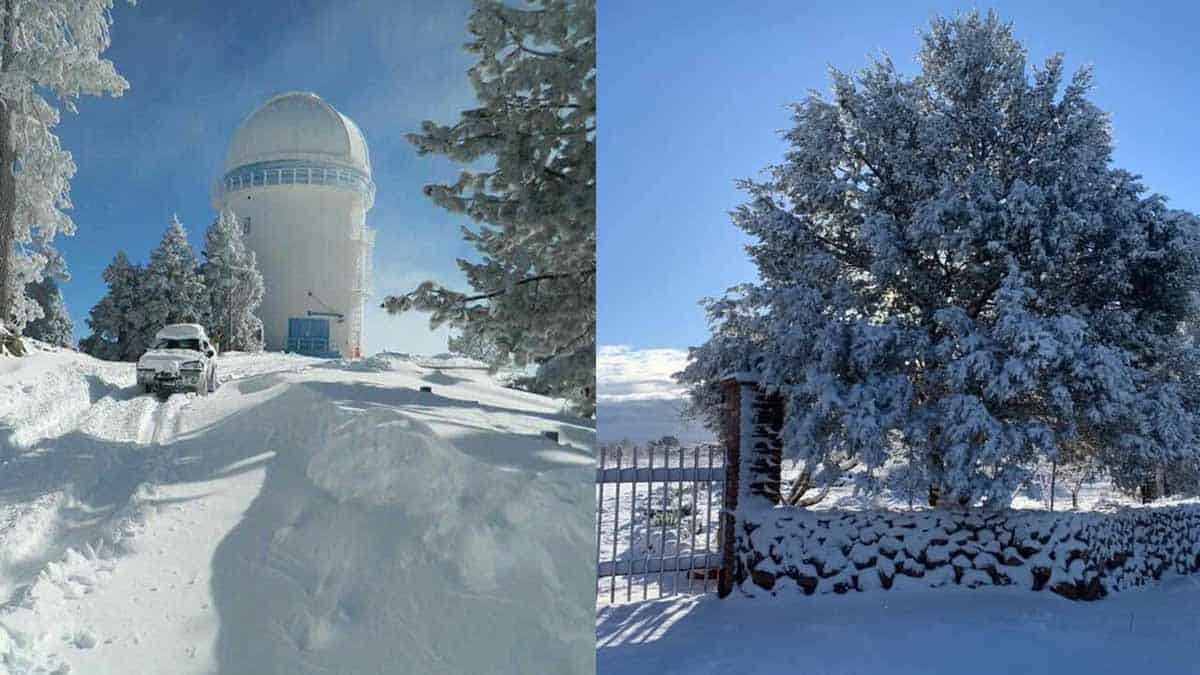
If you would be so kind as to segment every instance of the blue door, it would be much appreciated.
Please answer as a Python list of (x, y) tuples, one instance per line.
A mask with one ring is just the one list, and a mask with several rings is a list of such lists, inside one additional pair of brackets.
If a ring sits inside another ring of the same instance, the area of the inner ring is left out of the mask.
[(331, 353), (329, 347), (329, 320), (321, 318), (290, 318), (288, 328), (287, 351), (306, 355), (327, 357), (337, 355)]

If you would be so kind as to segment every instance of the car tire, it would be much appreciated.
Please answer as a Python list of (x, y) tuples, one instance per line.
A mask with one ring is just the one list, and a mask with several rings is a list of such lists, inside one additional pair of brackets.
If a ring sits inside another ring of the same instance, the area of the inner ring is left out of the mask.
[(144, 384), (143, 387), (144, 393), (149, 394), (153, 393), (154, 389), (153, 385), (148, 384)]

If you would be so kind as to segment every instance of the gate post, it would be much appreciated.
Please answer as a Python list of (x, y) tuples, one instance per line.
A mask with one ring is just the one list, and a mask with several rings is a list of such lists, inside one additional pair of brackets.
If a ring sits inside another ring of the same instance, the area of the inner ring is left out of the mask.
[(778, 394), (764, 395), (753, 376), (743, 373), (727, 375), (721, 382), (723, 396), (721, 434), (725, 452), (725, 477), (723, 501), (719, 524), (719, 540), (721, 548), (721, 567), (718, 577), (718, 595), (725, 598), (745, 575), (738, 553), (749, 548), (740, 544), (735, 521), (741, 497), (741, 512), (750, 507), (769, 508), (780, 504), (782, 448), (781, 432), (784, 416), (783, 399)]

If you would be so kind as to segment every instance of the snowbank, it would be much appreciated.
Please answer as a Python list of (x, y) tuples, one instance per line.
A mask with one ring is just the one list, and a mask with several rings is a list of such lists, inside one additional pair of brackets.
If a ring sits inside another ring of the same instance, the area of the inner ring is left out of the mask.
[(856, 512), (809, 512), (793, 508), (741, 513), (737, 527), (738, 552), (734, 577), (745, 596), (780, 595), (798, 590), (807, 595), (915, 587), (1012, 585), (1037, 591), (1047, 589), (1070, 599), (1090, 600), (1156, 580), (1169, 570), (1183, 575), (1200, 570), (1200, 505), (1186, 504), (1159, 508), (1126, 508), (1110, 513), (1055, 513), (1023, 511), (984, 513), (941, 511), (913, 512), (868, 511)]

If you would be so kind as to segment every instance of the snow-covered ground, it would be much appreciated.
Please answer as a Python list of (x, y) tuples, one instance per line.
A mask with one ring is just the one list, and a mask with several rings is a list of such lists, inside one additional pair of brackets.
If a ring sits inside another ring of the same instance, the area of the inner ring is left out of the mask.
[(935, 675), (955, 673), (982, 675), (1088, 673), (1092, 675), (1144, 673), (1196, 673), (1200, 662), (1200, 578), (1172, 576), (1151, 587), (1116, 594), (1098, 602), (1074, 602), (1052, 594), (1013, 588), (913, 590), (762, 600), (687, 596), (601, 608), (597, 624), (597, 674), (604, 675), (655, 673), (691, 675), (741, 673), (748, 675), (793, 672), (809, 675)]
[[(715, 582), (688, 581), (686, 574), (651, 575), (627, 577), (606, 578), (597, 583), (597, 672), (604, 675), (803, 672), (815, 675), (973, 673), (1054, 673), (1200, 672), (1200, 576), (1168, 576), (1156, 584), (1115, 594), (1097, 602), (1074, 602), (1049, 592), (1033, 592), (1019, 587), (913, 589), (807, 596), (797, 593), (769, 599), (715, 598)], [(601, 559), (637, 560), (706, 548), (700, 539), (693, 550), (689, 537), (691, 485), (684, 483), (681, 539), (673, 528), (646, 527), (661, 511), (663, 485), (659, 482), (646, 503), (647, 484), (639, 485), (636, 501), (628, 483), (623, 486), (619, 501), (612, 485), (605, 486), (600, 543)], [(904, 512), (908, 503), (887, 493), (869, 501), (861, 498), (848, 486), (836, 487), (812, 510), (885, 508)], [(1080, 511), (1135, 505), (1104, 480), (1083, 485), (1079, 495)], [(1014, 509), (1046, 509), (1035, 488), (1016, 495)], [(1070, 491), (1059, 485), (1055, 510), (1069, 510)], [(704, 489), (696, 492), (700, 523), (708, 522)], [(685, 467), (692, 467), (694, 453), (684, 450)], [(678, 466), (679, 451), (672, 450), (669, 465)], [(649, 464), (644, 449), (637, 465)], [(668, 494), (678, 495), (678, 484), (671, 485)], [(629, 452), (624, 453), (623, 466), (630, 466)], [(699, 467), (708, 465), (702, 452)], [(719, 503), (718, 489), (711, 496)]]
[[(561, 411), (561, 402), (503, 388), (470, 363), (389, 355), (353, 362), (324, 361), (280, 354), (223, 355), (218, 365), (223, 387), (211, 397), (178, 394), (165, 401), (137, 393), (132, 365), (101, 362), (70, 351), (39, 351), (27, 358), (0, 361), (0, 673), (195, 673), (590, 672), (593, 661), (591, 559), (594, 554), (592, 477), (594, 429)], [(540, 436), (547, 430), (559, 431), (560, 445)]]

